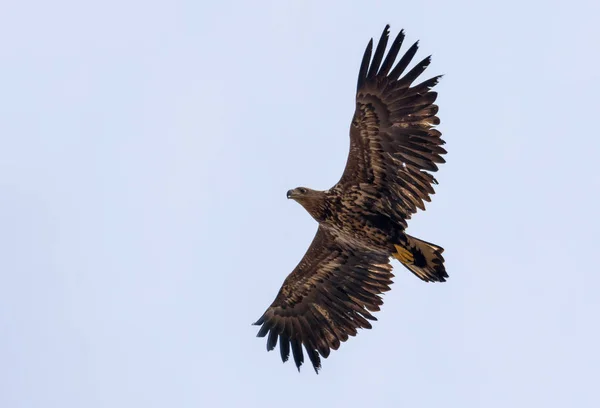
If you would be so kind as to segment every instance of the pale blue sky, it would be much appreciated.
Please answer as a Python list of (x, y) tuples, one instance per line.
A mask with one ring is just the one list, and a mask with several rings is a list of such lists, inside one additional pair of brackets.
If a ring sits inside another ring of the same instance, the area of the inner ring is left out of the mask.
[[(14, 1), (0, 6), (0, 406), (8, 408), (305, 406), (450, 407), (597, 407), (600, 359), (598, 238), (600, 198), (598, 117), (600, 82), (600, 3), (596, 1), (412, 2), (220, 2)], [(404, 27), (409, 42), (421, 39), (420, 57), (434, 54), (428, 75), (446, 74), (438, 87), (441, 125), (449, 154), (437, 177), (440, 183), (432, 203), (410, 223), (409, 233), (444, 246), (450, 280), (443, 284), (424, 284), (395, 262), (396, 280), (373, 330), (361, 332), (328, 357), (319, 376), (306, 366), (299, 375), (292, 363), (282, 364), (277, 353), (268, 353), (251, 323), (260, 316), (311, 242), (317, 225), (300, 206), (284, 198), (287, 190), (300, 184), (323, 190), (337, 182), (345, 164), (356, 77), (363, 51), (370, 37), (378, 37), (387, 22), (393, 34)]]

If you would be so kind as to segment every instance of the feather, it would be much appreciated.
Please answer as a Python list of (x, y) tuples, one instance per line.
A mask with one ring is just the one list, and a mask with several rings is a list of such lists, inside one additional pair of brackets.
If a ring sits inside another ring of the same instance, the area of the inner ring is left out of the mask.
[(278, 334), (275, 329), (271, 329), (267, 340), (267, 351), (269, 351), (273, 350), (276, 346), (277, 342)]
[(296, 337), (290, 341), (291, 345), (292, 353), (296, 367), (300, 372), (300, 368), (304, 361), (304, 358), (301, 344)]
[(280, 353), (282, 361), (285, 362), (288, 360), (290, 352), (290, 343), (289, 339), (285, 334), (281, 334), (280, 337), (279, 344), (280, 342)]
[(269, 331), (269, 326), (266, 324), (264, 324), (260, 329), (258, 333), (257, 332), (257, 337), (265, 337), (266, 335)]
[(402, 29), (397, 36), (392, 44), (385, 60), (384, 61), (379, 73), (380, 76), (386, 76), (393, 65), (403, 42), (404, 38), (404, 32)]
[(422, 74), (429, 65), (431, 61), (431, 56), (428, 56), (420, 62), (408, 72), (405, 76), (401, 78), (398, 84), (400, 88), (405, 88), (409, 87), (416, 78)]
[(316, 373), (318, 374), (318, 372), (321, 367), (321, 362), (318, 354), (316, 350), (312, 347), (308, 348), (305, 348), (308, 356), (311, 362)]
[(412, 96), (418, 94), (423, 94), (427, 92), (432, 88), (439, 83), (439, 81), (442, 77), (442, 75), (439, 75), (424, 81), (421, 83), (411, 88), (404, 93), (405, 97)]
[(367, 75), (367, 80), (374, 78), (378, 71), (386, 48), (389, 35), (389, 25), (386, 25), (380, 38)]
[(357, 85), (357, 91), (361, 89), (366, 79), (367, 72), (369, 65), (369, 63), (371, 56), (373, 44), (373, 40), (371, 39), (368, 44), (364, 53), (359, 72), (358, 80)]
[(388, 76), (388, 78), (393, 80), (397, 80), (410, 63), (417, 51), (419, 46), (418, 41), (413, 44), (401, 59)]

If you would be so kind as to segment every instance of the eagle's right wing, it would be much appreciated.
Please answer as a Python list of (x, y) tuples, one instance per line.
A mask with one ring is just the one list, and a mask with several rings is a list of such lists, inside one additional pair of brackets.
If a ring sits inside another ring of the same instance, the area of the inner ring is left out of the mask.
[(295, 269), (285, 280), (275, 300), (255, 324), (261, 326), (257, 337), (267, 336), (267, 351), (273, 350), (279, 339), (282, 361), (287, 361), (291, 349), (298, 370), (304, 360), (302, 348), (303, 345), (316, 372), (321, 366), (319, 355), (325, 358), (329, 355), (331, 349), (335, 350), (350, 336), (356, 335), (358, 328), (371, 328), (370, 320), (376, 320), (368, 311), (377, 311), (383, 302), (378, 295), (390, 289), (392, 275), (388, 255), (375, 253), (357, 248), (352, 248), (339, 241), (325, 229), (319, 227), (316, 235), (306, 254)]

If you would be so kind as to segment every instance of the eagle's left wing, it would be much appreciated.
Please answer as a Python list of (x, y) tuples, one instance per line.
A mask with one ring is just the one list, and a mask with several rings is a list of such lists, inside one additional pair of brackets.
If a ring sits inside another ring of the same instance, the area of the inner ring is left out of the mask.
[(441, 155), (446, 154), (440, 132), (433, 127), (440, 123), (437, 116), (438, 108), (434, 103), (438, 95), (430, 89), (437, 84), (439, 77), (434, 77), (416, 85), (412, 84), (431, 62), (429, 56), (417, 64), (402, 76), (418, 49), (417, 42), (394, 64), (404, 38), (403, 31), (395, 38), (384, 60), (390, 26), (386, 26), (372, 57), (373, 41), (369, 42), (363, 58), (359, 73), (356, 98), (356, 107), (350, 130), (350, 150), (344, 173), (335, 188), (342, 191), (357, 191), (378, 197), (379, 210), (385, 212), (406, 226), (406, 220), (419, 208), (424, 209), (424, 201), (430, 201), (429, 195), (434, 193), (432, 185), (437, 182), (430, 173), (438, 170), (437, 164), (445, 162)]
[(285, 280), (275, 300), (255, 324), (261, 326), (257, 337), (267, 337), (267, 351), (273, 350), (279, 340), (282, 361), (287, 361), (291, 349), (295, 363), (299, 369), (304, 360), (303, 345), (316, 372), (321, 366), (319, 354), (325, 358), (329, 355), (331, 349), (335, 350), (350, 336), (357, 335), (357, 328), (371, 328), (370, 320), (376, 320), (368, 311), (377, 311), (383, 302), (379, 294), (390, 289), (392, 276), (389, 255), (377, 253), (360, 248), (353, 248), (340, 241), (320, 226), (311, 245), (303, 258), (295, 269)]

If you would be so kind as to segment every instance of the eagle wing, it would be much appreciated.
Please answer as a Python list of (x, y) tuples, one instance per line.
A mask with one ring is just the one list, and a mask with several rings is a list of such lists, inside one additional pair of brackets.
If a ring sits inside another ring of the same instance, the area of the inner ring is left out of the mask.
[(255, 324), (263, 326), (259, 329), (258, 338), (267, 336), (267, 351), (273, 350), (279, 340), (281, 357), (284, 362), (289, 358), (290, 346), (298, 370), (304, 361), (303, 346), (316, 372), (321, 366), (319, 355), (327, 358), (331, 349), (335, 350), (350, 336), (356, 335), (358, 328), (371, 328), (370, 320), (377, 320), (369, 312), (378, 310), (383, 301), (378, 295), (390, 289), (393, 277), (388, 255), (376, 253), (359, 248), (354, 248), (339, 240), (326, 229), (320, 226), (306, 254), (294, 270), (285, 280), (275, 300)]
[(424, 201), (430, 201), (430, 195), (434, 193), (433, 184), (438, 184), (430, 172), (438, 171), (437, 163), (444, 163), (442, 156), (447, 151), (441, 147), (444, 143), (439, 131), (432, 127), (440, 123), (437, 116), (438, 106), (434, 104), (438, 94), (430, 89), (437, 84), (440, 76), (434, 77), (414, 86), (412, 84), (430, 63), (430, 57), (425, 58), (402, 76), (418, 49), (418, 42), (412, 46), (392, 69), (404, 38), (403, 30), (395, 38), (384, 61), (384, 57), (389, 35), (389, 26), (385, 27), (372, 59), (373, 39), (369, 42), (362, 60), (357, 84), (356, 107), (350, 130), (350, 152), (344, 172), (338, 184), (333, 187), (343, 191), (377, 191), (380, 207), (406, 227), (406, 222), (417, 209), (424, 209)]

